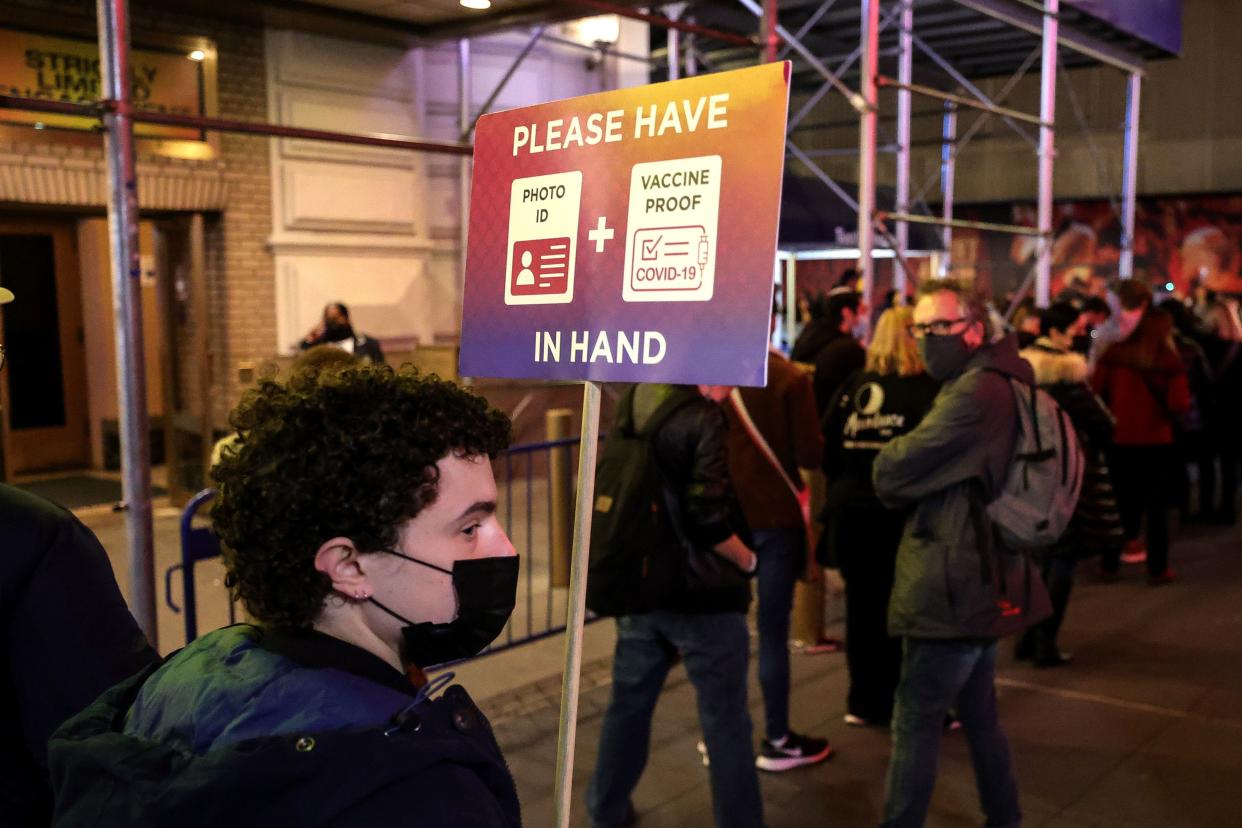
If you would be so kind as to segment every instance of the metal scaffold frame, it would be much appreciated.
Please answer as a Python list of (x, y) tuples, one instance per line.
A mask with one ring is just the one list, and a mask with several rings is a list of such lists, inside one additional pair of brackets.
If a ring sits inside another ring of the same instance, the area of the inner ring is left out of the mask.
[[(859, 115), (858, 199), (854, 199), (813, 160), (818, 153), (804, 151), (789, 141), (789, 152), (858, 214), (859, 268), (868, 304), (873, 300), (875, 233), (887, 219), (896, 223), (890, 238), (899, 267), (894, 271), (894, 288), (905, 289), (909, 271), (906, 261), (910, 222), (927, 223), (943, 227), (944, 252), (938, 276), (950, 273), (953, 228), (967, 228), (1038, 236), (1037, 264), (1018, 294), (1026, 293), (1033, 279), (1035, 300), (1041, 307), (1050, 303), (1055, 154), (1058, 46), (1072, 49), (1128, 75), (1120, 219), (1122, 227), (1121, 278), (1132, 276), (1140, 93), (1145, 70), (1141, 58), (1080, 32), (1060, 28), (1059, 0), (954, 0), (959, 5), (1041, 37), (1040, 48), (1032, 53), (992, 99), (915, 33), (914, 0), (893, 0), (884, 11), (879, 0), (860, 0), (860, 46), (834, 74), (799, 41), (837, 0), (824, 0), (796, 35), (777, 25), (772, 27), (786, 43), (785, 50), (797, 53), (826, 80), (790, 120), (791, 133), (832, 88), (842, 93)], [(955, 159), (989, 118), (996, 116), (1036, 149), (1038, 162), (1037, 227), (958, 221), (953, 218)], [(912, 94), (945, 101), (940, 170), (911, 197), (910, 183)], [(894, 210), (886, 213), (875, 208), (877, 154), (881, 151), (876, 136), (880, 87), (897, 89), (896, 185)], [(1037, 116), (1000, 105), (1038, 58), (1040, 65), (1040, 110)], [(912, 82), (914, 51), (920, 51), (961, 88), (961, 93), (948, 92)], [(878, 35), (895, 21), (898, 26), (898, 78), (880, 76)], [(942, 217), (913, 214), (911, 204), (920, 203), (939, 177), (943, 209)], [(843, 83), (839, 76), (860, 56), (860, 88), (856, 93)], [(957, 135), (958, 113), (964, 107), (981, 112), (963, 135)], [(762, 16), (756, 0), (737, 0), (753, 14)], [(1039, 127), (1037, 139), (1022, 127), (1023, 122)]]

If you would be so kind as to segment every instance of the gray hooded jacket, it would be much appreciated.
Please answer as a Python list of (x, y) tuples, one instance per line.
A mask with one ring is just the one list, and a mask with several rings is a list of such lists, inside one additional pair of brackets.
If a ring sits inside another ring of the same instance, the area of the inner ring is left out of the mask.
[(1048, 614), (1048, 601), (1042, 583), (1025, 556), (1006, 549), (999, 540), (986, 510), (1004, 486), (1019, 430), (1013, 392), (1007, 379), (997, 371), (1031, 385), (1034, 379), (1030, 365), (1018, 356), (1015, 339), (1010, 336), (976, 350), (961, 373), (946, 380), (926, 417), (914, 430), (889, 442), (874, 461), (873, 480), (878, 498), (889, 508), (915, 507), (906, 523), (897, 558), (895, 582), (887, 614), (890, 635), (926, 638), (994, 638), (1017, 632)]

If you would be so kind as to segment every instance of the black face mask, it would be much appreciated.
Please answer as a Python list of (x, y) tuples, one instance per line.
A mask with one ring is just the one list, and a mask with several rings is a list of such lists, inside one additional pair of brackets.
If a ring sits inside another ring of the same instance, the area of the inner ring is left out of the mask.
[(458, 615), (448, 623), (414, 623), (371, 598), (370, 602), (403, 623), (403, 660), (421, 668), (474, 656), (493, 642), (506, 625), (514, 609), (519, 569), (519, 556), (499, 556), (455, 561), (451, 570), (387, 549), (382, 551), (435, 570), (451, 575), (458, 605)]
[(325, 326), (323, 337), (323, 341), (328, 342), (339, 342), (348, 339), (353, 338), (354, 334), (352, 327), (349, 323), (330, 323)]
[(939, 335), (929, 334), (918, 340), (919, 350), (925, 364), (927, 372), (932, 378), (943, 381), (955, 378), (963, 370), (970, 359), (971, 353), (961, 334), (953, 334)]

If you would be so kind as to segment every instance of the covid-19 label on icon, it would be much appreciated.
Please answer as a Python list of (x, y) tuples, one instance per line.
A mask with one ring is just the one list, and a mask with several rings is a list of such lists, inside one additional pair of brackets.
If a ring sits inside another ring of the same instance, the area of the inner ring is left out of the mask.
[(573, 171), (513, 180), (511, 188), (508, 243), (505, 285), (505, 302), (509, 305), (552, 304), (570, 303), (573, 299), (575, 259), (582, 185), (582, 172)]
[(720, 190), (721, 156), (706, 156), (637, 164), (632, 167), (622, 297), (628, 302), (710, 301), (713, 297)]

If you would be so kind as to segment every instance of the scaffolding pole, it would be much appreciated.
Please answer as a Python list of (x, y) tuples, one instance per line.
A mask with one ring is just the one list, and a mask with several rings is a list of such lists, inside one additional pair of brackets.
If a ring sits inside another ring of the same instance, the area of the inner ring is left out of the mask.
[(546, 27), (541, 25), (534, 29), (527, 43), (511, 63), (479, 110), (477, 115), (470, 118), (470, 112), (464, 113), (469, 120), (469, 127), (461, 132), (460, 138), (462, 142), (470, 140), (479, 119), (489, 111), (529, 54), (542, 38)]
[(1133, 274), (1133, 266), (1137, 186), (1137, 162), (1140, 116), (1140, 99), (1142, 75), (1136, 71), (1128, 75), (1126, 106), (1122, 193), (1122, 249), (1119, 264), (1119, 274), (1121, 279), (1130, 279)]
[(916, 214), (901, 214), (885, 211), (877, 211), (876, 216), (877, 220), (886, 221), (899, 221), (963, 229), (973, 229), (988, 232), (1006, 233), (1016, 235), (1024, 235), (1035, 236), (1039, 235), (1039, 230), (1023, 225), (1016, 225), (979, 221), (941, 218)]
[[(787, 134), (792, 133), (825, 95), (832, 89), (836, 88), (830, 81), (826, 80), (821, 86), (803, 105), (796, 115), (791, 118), (787, 125)], [(843, 76), (861, 56), (861, 45), (844, 58), (831, 72), (838, 77)], [(899, 9), (895, 7), (882, 17), (879, 29), (882, 33), (892, 21)], [(793, 50), (792, 42), (798, 40), (795, 35), (792, 41), (787, 42), (786, 50)], [(855, 96), (850, 98), (851, 106), (857, 106)], [(845, 126), (854, 124), (852, 120), (839, 125)], [(817, 128), (824, 125), (815, 125)]]
[[(855, 110), (861, 113), (867, 108), (862, 96), (852, 90), (817, 57), (790, 33), (777, 23), (773, 23), (772, 27), (776, 34), (785, 42), (807, 63), (830, 84), (845, 96)], [(762, 19), (766, 12), (755, 0), (737, 0), (755, 16)], [(864, 1), (878, 4), (878, 0), (866, 0)]]
[[(897, 101), (897, 144), (895, 210), (901, 214), (910, 213), (910, 181), (912, 96), (908, 88), (898, 90)], [(898, 81), (906, 87), (913, 82), (913, 0), (899, 0), (901, 18), (899, 34)], [(905, 291), (907, 280), (904, 264), (909, 238), (909, 224), (904, 221), (897, 221), (895, 228), (895, 254), (904, 266), (894, 270), (893, 288), (900, 292)]]
[[(694, 76), (698, 74), (696, 43), (695, 34), (687, 34), (684, 46), (685, 46), (684, 63), (685, 68), (684, 72), (686, 76)], [(688, 22), (694, 23), (693, 18), (690, 18)]]
[(1008, 114), (981, 90), (924, 41), (916, 36), (913, 41), (928, 57), (958, 84), (981, 102), (993, 108), (994, 113), (1001, 115), (1004, 122), (1028, 143), (1035, 147), (1036, 141), (1030, 135), (1015, 122), (1013, 114)]
[(964, 96), (946, 92), (925, 85), (904, 83), (882, 75), (877, 80), (880, 85), (904, 91), (916, 92), (925, 96), (998, 115), (1007, 120), (1018, 120), (1042, 126), (1044, 123), (1041, 118), (1016, 110), (998, 106), (970, 96)]
[[(249, 121), (132, 110), (129, 117), (132, 122), (192, 128), (196, 130), (311, 140), (443, 154), (470, 156), (473, 151), (472, 146), (464, 143), (424, 140), (418, 138), (380, 134), (346, 133)], [(102, 121), (103, 115), (111, 105), (106, 100), (96, 104), (82, 104), (6, 95), (0, 95), (0, 109), (70, 115)]]
[(1051, 297), (1051, 274), (1053, 187), (1055, 152), (1055, 127), (1058, 19), (1059, 0), (1045, 0), (1042, 33), (1041, 84), (1038, 191), (1038, 222), (1039, 238), (1035, 290), (1036, 305), (1047, 308)]
[[(675, 27), (667, 30), (667, 45), (666, 52), (668, 81), (680, 79), (680, 70), (681, 56), (680, 39), (681, 31)], [(670, 20), (676, 21), (680, 15), (682, 5), (675, 4), (665, 8)]]
[(131, 611), (153, 647), (159, 648), (156, 618), (149, 437), (140, 277), (137, 186), (134, 149), (129, 52), (128, 0), (97, 0), (101, 78), (106, 106), (103, 114), (105, 149), (109, 190), (107, 208), (110, 243), (122, 477), (127, 537)]
[(784, 323), (786, 348), (791, 351), (796, 337), (797, 331), (798, 302), (796, 284), (796, 271), (797, 257), (796, 253), (791, 252), (785, 263), (784, 283), (785, 293), (784, 305), (785, 315)]
[[(793, 36), (794, 39), (800, 42), (814, 27), (820, 20), (835, 4), (837, 0), (824, 0), (816, 11), (808, 17), (802, 26)], [(787, 42), (784, 47), (776, 57), (777, 60), (782, 60), (786, 58), (792, 50), (792, 46)]]
[[(993, 101), (997, 105), (1003, 102), (1018, 84), (1040, 56), (1041, 48), (1037, 47), (1032, 50), (1019, 68), (1010, 78), (995, 97)], [(952, 150), (953, 158), (958, 156), (992, 116), (991, 112), (984, 112), (976, 117), (959, 140), (955, 140)], [(935, 183), (939, 176), (938, 172), (933, 172), (923, 183), (913, 200), (917, 202), (922, 200), (928, 191)]]
[(763, 29), (762, 33), (763, 41), (763, 62), (774, 62), (777, 57), (777, 52), (780, 41), (780, 37), (777, 31), (778, 27), (778, 0), (764, 0)]
[(859, 264), (863, 281), (863, 299), (868, 307), (873, 306), (874, 282), (874, 264), (873, 259), (876, 174), (876, 155), (878, 108), (877, 84), (880, 0), (862, 0), (860, 10), (861, 21), (860, 42), (862, 52), (860, 72), (861, 94), (863, 105), (860, 109), (860, 148), (857, 228), (858, 232)]
[(939, 277), (946, 278), (951, 275), (952, 262), (951, 249), (952, 251), (955, 172), (957, 149), (956, 143), (957, 123), (957, 112), (956, 105), (945, 102), (942, 129), (942, 146), (940, 171), (944, 226), (942, 232), (944, 251), (941, 261)]

